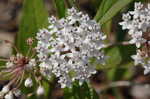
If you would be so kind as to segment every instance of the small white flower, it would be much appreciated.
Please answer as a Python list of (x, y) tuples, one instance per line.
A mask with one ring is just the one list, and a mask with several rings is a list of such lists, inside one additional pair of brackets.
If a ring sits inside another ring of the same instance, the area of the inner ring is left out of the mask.
[(135, 10), (141, 10), (143, 8), (143, 4), (140, 2), (136, 2), (135, 5)]
[(7, 85), (2, 88), (2, 92), (5, 93), (9, 92), (10, 89), (8, 85)]
[(130, 21), (131, 19), (131, 17), (129, 13), (125, 14), (123, 14), (122, 19), (125, 21)]
[(7, 68), (10, 68), (14, 66), (13, 62), (7, 62), (6, 65)]
[(36, 60), (34, 59), (30, 59), (28, 64), (26, 65), (28, 69), (34, 69), (32, 68), (36, 66)]
[(149, 73), (150, 73), (150, 61), (148, 61), (147, 64), (144, 64), (144, 70), (145, 68), (144, 73), (145, 75)]
[(13, 91), (13, 94), (17, 97), (19, 97), (21, 95), (21, 91), (19, 89), (15, 89), (17, 90)]
[(135, 33), (136, 34), (132, 34), (132, 38), (129, 42), (129, 43), (134, 44), (136, 44), (136, 47), (139, 48), (142, 46), (140, 45), (146, 42), (146, 39), (142, 38), (142, 32), (141, 34)]
[(135, 55), (130, 56), (134, 59), (134, 61), (135, 65), (142, 64), (144, 61), (142, 56), (141, 58), (141, 54), (140, 51), (137, 51), (137, 54)]
[(4, 96), (4, 94), (1, 90), (0, 93), (0, 98)]
[(43, 95), (45, 92), (44, 88), (41, 86), (39, 86), (36, 92), (38, 96), (39, 95)]
[(146, 74), (150, 73), (150, 67), (144, 66), (145, 71), (144, 69), (144, 75), (148, 75)]
[(21, 57), (22, 59), (23, 55), (19, 53), (17, 53), (16, 58), (20, 59)]
[(36, 66), (36, 60), (35, 59), (31, 59), (29, 62), (29, 65), (33, 67)]
[(135, 5), (134, 9), (135, 7), (134, 11), (130, 11), (130, 14), (134, 15), (133, 16), (133, 18), (137, 19), (141, 14), (142, 12), (141, 11), (143, 7), (143, 4), (140, 2), (137, 3), (136, 1)]
[(32, 79), (31, 78), (27, 78), (25, 81), (24, 85), (26, 86), (24, 87), (32, 87), (33, 85)]
[(14, 99), (14, 97), (12, 91), (11, 91), (7, 94), (6, 94), (4, 98), (7, 99)]

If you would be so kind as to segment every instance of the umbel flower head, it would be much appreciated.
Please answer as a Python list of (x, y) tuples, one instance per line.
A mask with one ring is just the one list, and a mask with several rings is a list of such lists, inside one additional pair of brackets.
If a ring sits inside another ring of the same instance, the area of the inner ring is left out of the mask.
[(124, 14), (123, 15), (123, 22), (120, 22), (120, 24), (122, 27), (122, 29), (126, 29), (130, 31), (128, 32), (132, 39), (130, 41), (131, 44), (136, 44), (137, 50), (138, 48), (137, 55), (133, 55), (132, 57), (135, 61), (135, 65), (140, 64), (145, 68), (144, 74), (146, 74), (150, 72), (150, 58), (149, 60), (150, 56), (150, 4), (143, 5), (141, 2), (137, 2), (139, 3), (135, 3), (135, 6), (134, 11), (129, 11), (128, 13)]
[(53, 16), (49, 18), (49, 24), (50, 24), (47, 29), (41, 29), (38, 34), (37, 32), (37, 37), (38, 43), (36, 48), (38, 55), (39, 61), (41, 62), (40, 64), (41, 72), (46, 76), (51, 78), (51, 74), (53, 74), (60, 79), (57, 81), (60, 83), (62, 88), (67, 87), (65, 86), (70, 87), (71, 83), (75, 80), (79, 80), (80, 83), (88, 79), (91, 75), (96, 73), (95, 67), (92, 66), (89, 61), (91, 58), (95, 58), (98, 62), (104, 64), (105, 57), (103, 52), (99, 50), (104, 47), (104, 45), (103, 40), (107, 37), (100, 31), (100, 27), (99, 24), (95, 21), (90, 19), (88, 15), (81, 12), (79, 12), (74, 8), (70, 8), (72, 9), (68, 9), (66, 18), (57, 19)]

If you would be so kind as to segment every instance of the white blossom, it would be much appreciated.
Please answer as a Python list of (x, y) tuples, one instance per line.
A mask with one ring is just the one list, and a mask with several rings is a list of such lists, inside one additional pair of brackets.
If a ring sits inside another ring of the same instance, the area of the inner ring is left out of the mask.
[(12, 91), (11, 91), (7, 94), (6, 94), (4, 98), (7, 99), (14, 99), (14, 97)]
[(17, 89), (13, 91), (13, 94), (17, 97), (19, 97), (21, 94), (21, 90)]
[(10, 62), (7, 62), (6, 65), (7, 68), (10, 68), (14, 66), (14, 63)]
[(90, 20), (89, 16), (86, 14), (81, 13), (83, 12), (79, 12), (74, 8), (70, 8), (72, 9), (68, 9), (67, 16), (64, 18), (58, 20), (53, 16), (48, 19), (50, 24), (47, 29), (41, 29), (38, 34), (37, 32), (37, 37), (38, 43), (36, 48), (38, 55), (37, 55), (39, 59), (40, 63), (40, 66), (42, 74), (50, 77), (51, 74), (53, 74), (60, 79), (57, 81), (60, 83), (62, 88), (66, 87), (70, 87), (71, 83), (75, 80), (80, 80), (78, 81), (82, 82), (88, 79), (91, 75), (96, 73), (95, 67), (90, 64), (89, 60), (92, 58), (97, 58), (98, 62), (103, 64), (105, 60), (105, 56), (102, 51), (100, 51), (105, 45), (104, 46), (103, 39), (104, 41), (106, 37), (100, 30), (100, 26), (94, 20)]
[(24, 87), (32, 87), (33, 86), (33, 82), (31, 78), (27, 78), (25, 81), (24, 85), (26, 86)]
[(145, 68), (144, 73), (145, 75), (149, 73), (150, 73), (150, 61), (148, 61), (147, 64), (144, 64), (144, 70)]
[(131, 56), (134, 60), (135, 65), (142, 64), (144, 61), (142, 56), (141, 55), (140, 51), (138, 51), (136, 55), (133, 55)]
[(36, 60), (34, 59), (30, 59), (29, 63), (27, 64), (27, 68), (30, 69), (31, 69), (36, 66)]
[(130, 56), (134, 59), (135, 65), (141, 64), (144, 68), (144, 74), (148, 74), (150, 72), (150, 68), (149, 64), (150, 66), (149, 60), (150, 62), (149, 57), (150, 57), (149, 53), (150, 43), (149, 44), (150, 37), (149, 33), (150, 27), (150, 4), (144, 5), (140, 2), (136, 2), (138, 3), (135, 3), (135, 6), (134, 11), (130, 11), (126, 14), (123, 14), (123, 18), (122, 16), (123, 22), (118, 23), (122, 26), (122, 29), (126, 29), (130, 31), (128, 33), (131, 37), (131, 41), (130, 39), (129, 43), (134, 44), (136, 45), (137, 49), (138, 50), (136, 55), (134, 55)]
[(36, 92), (38, 96), (39, 95), (43, 95), (45, 92), (44, 88), (41, 86), (39, 86)]
[(130, 43), (135, 44), (136, 44), (136, 45), (138, 48), (144, 43), (148, 41), (143, 37), (145, 36), (143, 36), (146, 31), (150, 28), (150, 20), (149, 15), (150, 17), (150, 12), (146, 9), (148, 8), (143, 8), (143, 3), (142, 5), (139, 1), (139, 3), (135, 3), (135, 7), (134, 11), (130, 11), (126, 14), (123, 14), (123, 22), (118, 23), (122, 26), (122, 29), (128, 29), (129, 31), (129, 35), (131, 35), (132, 39), (130, 42)]
[(9, 92), (10, 88), (7, 84), (6, 86), (3, 87), (1, 92), (5, 93)]
[(4, 94), (1, 90), (0, 93), (0, 98), (4, 96)]

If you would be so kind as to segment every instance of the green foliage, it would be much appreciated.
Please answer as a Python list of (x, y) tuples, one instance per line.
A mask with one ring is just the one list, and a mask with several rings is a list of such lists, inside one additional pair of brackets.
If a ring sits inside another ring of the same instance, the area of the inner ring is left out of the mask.
[(106, 66), (110, 67), (114, 67), (118, 65), (118, 63), (119, 65), (122, 60), (121, 53), (118, 47), (113, 47), (111, 48), (106, 49), (106, 54), (108, 57), (108, 58), (106, 62)]
[(75, 6), (76, 2), (76, 0), (65, 0), (65, 2), (68, 8), (70, 8), (74, 6)]
[[(115, 47), (104, 49), (106, 50), (106, 54), (108, 57), (108, 58), (106, 62), (106, 67), (104, 67), (110, 69), (109, 73), (108, 71), (108, 76), (110, 77), (107, 77), (111, 80), (115, 79), (117, 80), (124, 76), (125, 73), (128, 72), (129, 72), (128, 69), (127, 64), (128, 64), (132, 61), (131, 56), (131, 55), (135, 54), (135, 46), (131, 45), (123, 46), (124, 45), (120, 45)], [(128, 53), (127, 51), (128, 49)], [(130, 66), (132, 66), (131, 64)]]
[[(105, 66), (99, 66), (99, 69), (107, 69), (110, 71), (107, 71), (108, 78), (110, 81), (113, 80), (119, 80), (123, 78), (129, 71), (125, 64), (130, 64), (131, 62), (131, 57), (129, 57), (135, 53), (135, 47), (133, 46), (126, 46), (116, 45), (118, 46), (113, 46), (106, 49), (105, 50), (106, 53), (108, 57), (107, 61)], [(102, 0), (102, 1), (97, 12), (95, 17), (93, 18), (97, 21), (102, 25), (102, 30), (109, 36), (111, 32), (113, 19), (120, 11), (120, 10), (124, 8), (132, 2), (135, 0)], [(124, 39), (125, 35), (120, 33), (124, 33), (125, 32), (115, 30), (115, 31), (117, 35), (117, 39), (121, 41), (122, 40)], [(129, 75), (128, 76), (129, 78)]]
[(134, 0), (118, 0), (106, 13), (100, 20), (99, 23), (104, 24), (105, 23), (116, 15), (120, 10), (133, 1)]
[[(95, 17), (96, 20), (99, 21), (99, 22), (101, 25), (105, 23), (111, 19), (123, 8), (133, 1), (134, 0), (116, 0), (118, 1), (114, 0), (111, 0), (113, 2), (109, 2), (111, 1), (109, 0), (104, 0), (103, 1), (98, 11), (97, 12), (96, 16)], [(105, 4), (106, 2), (106, 6)]]
[(102, 17), (109, 9), (117, 0), (102, 0), (101, 5), (100, 5), (96, 15), (94, 19), (98, 21), (98, 19), (99, 21)]
[(65, 4), (64, 0), (54, 0), (56, 6), (57, 12), (58, 17), (60, 18), (64, 17), (66, 13), (65, 14), (66, 10)]
[(78, 81), (75, 81), (72, 87), (73, 88), (65, 88), (64, 91), (64, 99), (99, 99), (98, 95), (95, 91), (94, 89), (90, 88), (86, 82), (85, 82), (81, 85), (80, 86)]
[(1, 61), (0, 62), (0, 66), (4, 66), (5, 64), (5, 62)]
[(24, 54), (26, 54), (26, 53), (29, 48), (26, 43), (27, 38), (31, 37), (35, 37), (35, 36), (39, 29), (43, 28), (43, 27), (47, 26), (48, 18), (48, 13), (45, 9), (44, 7), (43, 0), (24, 0), (23, 7), (23, 9), (21, 21), (19, 28), (19, 31), (17, 35), (17, 41), (16, 43), (19, 50)]

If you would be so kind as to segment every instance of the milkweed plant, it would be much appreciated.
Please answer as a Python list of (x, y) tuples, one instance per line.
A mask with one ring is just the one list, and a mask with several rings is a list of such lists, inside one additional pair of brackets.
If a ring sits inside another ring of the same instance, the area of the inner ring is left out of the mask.
[[(131, 57), (129, 62), (133, 65), (138, 65), (144, 67), (144, 74), (148, 75), (150, 71), (150, 40), (150, 34), (149, 36), (150, 28), (150, 3), (136, 2), (133, 0), (119, 0), (114, 3), (104, 6), (109, 6), (110, 9), (107, 10), (105, 14), (103, 11), (103, 2), (106, 2), (110, 0), (102, 0), (96, 14), (94, 18), (82, 11), (78, 7), (75, 2), (68, 1), (68, 7), (63, 0), (54, 0), (56, 7), (57, 16), (51, 15), (47, 17), (48, 14), (40, 14), (40, 11), (46, 12), (43, 6), (42, 0), (33, 0), (33, 3), (38, 2), (40, 6), (36, 5), (33, 9), (31, 0), (24, 0), (23, 14), (19, 32), (17, 36), (17, 42), (24, 42), (20, 44), (14, 44), (8, 40), (5, 40), (1, 42), (12, 44), (12, 48), (14, 49), (13, 54), (8, 58), (1, 58), (0, 60), (3, 64), (0, 68), (0, 79), (7, 82), (3, 86), (0, 92), (0, 98), (5, 99), (15, 99), (23, 95), (27, 98), (31, 97), (37, 99), (34, 96), (38, 97), (43, 96), (47, 99), (48, 95), (50, 92), (49, 90), (53, 87), (52, 83), (57, 83), (62, 90), (64, 89), (64, 94), (69, 96), (63, 98), (70, 99), (100, 99), (96, 97), (103, 93), (100, 93), (93, 88), (91, 84), (91, 77), (97, 74), (97, 71), (101, 70), (105, 72), (109, 72), (109, 68), (115, 68), (122, 63), (124, 58), (119, 59), (117, 55), (117, 46), (135, 46), (136, 50), (133, 54), (129, 53), (129, 57)], [(122, 19), (117, 23), (122, 31), (126, 30), (129, 39), (125, 40), (118, 44), (115, 42), (109, 41), (110, 35), (105, 31), (107, 22), (112, 21), (113, 19), (119, 12), (123, 13), (122, 15)], [(65, 90), (74, 90), (75, 84), (79, 88), (75, 91), (81, 91), (80, 89), (86, 82), (87, 86), (85, 90), (89, 90), (89, 95), (83, 93), (83, 95), (76, 94), (77, 92), (72, 91), (73, 94), (69, 97), (71, 92)], [(134, 9), (131, 11), (127, 9), (123, 10), (128, 5), (133, 6), (134, 3)], [(32, 32), (31, 35), (24, 33), (26, 32)], [(118, 9), (116, 10), (115, 6), (120, 5)], [(74, 98), (75, 94), (79, 98)], [(30, 11), (31, 8), (35, 12)], [(32, 25), (37, 26), (36, 29)], [(129, 50), (125, 50), (127, 54)], [(113, 67), (113, 64), (118, 65)], [(130, 70), (130, 67), (126, 68)], [(33, 31), (32, 27), (35, 29)], [(114, 48), (113, 52), (111, 50)], [(113, 58), (116, 57), (117, 59)]]

